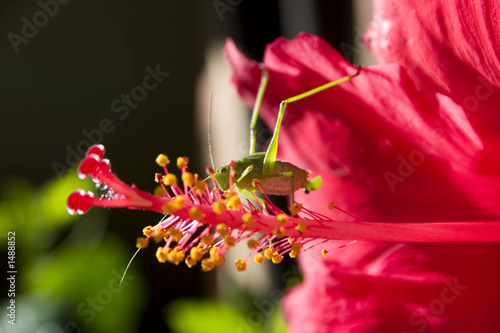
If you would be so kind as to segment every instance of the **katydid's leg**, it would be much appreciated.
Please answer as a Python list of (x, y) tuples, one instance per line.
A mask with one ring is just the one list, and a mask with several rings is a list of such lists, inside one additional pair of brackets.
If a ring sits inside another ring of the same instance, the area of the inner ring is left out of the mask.
[(251, 165), (249, 166), (245, 169), (241, 175), (237, 180), (236, 183), (238, 183), (245, 177), (253, 170), (253, 165)]
[(347, 76), (335, 81), (327, 83), (323, 85), (298, 95), (289, 98), (282, 101), (280, 105), (278, 117), (274, 133), (264, 159), (263, 174), (271, 174), (274, 168), (275, 163), (277, 154), (279, 132), (283, 118), (284, 112), (288, 103), (295, 102), (320, 92), (341, 83), (349, 80), (360, 74), (361, 68), (362, 67), (358, 67), (358, 71), (353, 75)]
[(261, 104), (267, 84), (269, 80), (269, 76), (268, 72), (266, 68), (262, 68), (262, 73), (261, 80), (252, 114), (250, 129), (250, 150), (249, 154), (255, 154), (256, 136), (256, 124), (258, 119), (258, 115)]

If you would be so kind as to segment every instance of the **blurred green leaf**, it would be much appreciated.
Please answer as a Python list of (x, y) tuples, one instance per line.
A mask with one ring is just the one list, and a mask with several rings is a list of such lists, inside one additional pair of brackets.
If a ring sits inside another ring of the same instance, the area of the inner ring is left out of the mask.
[(255, 327), (249, 324), (247, 320), (247, 315), (231, 307), (220, 302), (207, 300), (189, 300), (185, 299), (172, 302), (166, 307), (166, 319), (167, 323), (174, 333), (213, 333), (236, 332), (249, 332), (262, 333), (262, 327)]

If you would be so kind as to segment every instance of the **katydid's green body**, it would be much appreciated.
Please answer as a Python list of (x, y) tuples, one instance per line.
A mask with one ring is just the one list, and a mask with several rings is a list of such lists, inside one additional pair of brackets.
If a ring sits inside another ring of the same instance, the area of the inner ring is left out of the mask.
[[(235, 184), (239, 189), (251, 192), (257, 190), (254, 183), (254, 179), (259, 180), (260, 186), (266, 194), (277, 195), (288, 195), (303, 187), (307, 191), (315, 190), (319, 187), (321, 180), (317, 177), (311, 181), (307, 180), (309, 172), (285, 161), (276, 160), (274, 168), (272, 173), (265, 175), (263, 171), (264, 164), (265, 152), (259, 152), (247, 156), (235, 162), (233, 169), (237, 176), (236, 177)], [(223, 190), (229, 189), (229, 182), (230, 166), (228, 165), (218, 169), (215, 175), (216, 181)]]
[[(360, 73), (361, 67), (359, 67), (357, 73), (323, 85), (296, 96), (283, 100), (280, 105), (278, 117), (274, 133), (269, 146), (266, 152), (255, 152), (256, 130), (256, 124), (259, 110), (269, 78), (267, 70), (263, 69), (261, 81), (257, 95), (251, 121), (250, 132), (250, 154), (233, 163), (233, 182), (239, 190), (252, 192), (257, 190), (255, 179), (260, 184), (260, 188), (267, 194), (278, 195), (292, 195), (292, 205), (294, 201), (294, 192), (301, 188), (307, 192), (318, 189), (321, 184), (321, 178), (318, 176), (308, 181), (309, 172), (288, 162), (276, 160), (279, 133), (284, 114), (287, 104), (297, 101), (320, 92), (324, 90), (351, 79)], [(228, 190), (230, 184), (231, 166), (227, 165), (216, 170), (214, 176), (217, 183), (222, 190)]]

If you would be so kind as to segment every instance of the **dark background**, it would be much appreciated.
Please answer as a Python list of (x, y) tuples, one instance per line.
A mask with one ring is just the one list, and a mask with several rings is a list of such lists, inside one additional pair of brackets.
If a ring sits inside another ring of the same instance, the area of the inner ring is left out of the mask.
[[(195, 88), (199, 75), (205, 64), (205, 49), (213, 43), (231, 37), (250, 58), (261, 60), (265, 45), (279, 36), (293, 38), (300, 30), (320, 35), (337, 48), (344, 42), (351, 43), (354, 38), (352, 4), (348, 1), (310, 1), (305, 5), (299, 1), (149, 1), (92, 1), (72, 0), (64, 4), (53, 1), (41, 1), (47, 4), (58, 3), (58, 12), (44, 22), (32, 36), (14, 48), (9, 38), (13, 33), (23, 38), (24, 17), (33, 23), (33, 16), (43, 8), (35, 1), (2, 1), (0, 8), (0, 186), (22, 177), (37, 189), (50, 179), (59, 178), (76, 158), (85, 147), (85, 133), (98, 129), (102, 119), (108, 118), (111, 124), (99, 141), (105, 145), (114, 170), (125, 182), (137, 184), (139, 188), (150, 190), (154, 187), (153, 176), (157, 169), (153, 160), (161, 151), (171, 156), (189, 156), (194, 170), (205, 170), (204, 161), (197, 157), (205, 147), (200, 147), (194, 130)], [(140, 331), (166, 330), (162, 312), (162, 307), (172, 299), (189, 296), (214, 296), (217, 292), (213, 287), (214, 273), (202, 273), (181, 266), (159, 265), (154, 256), (154, 249), (137, 257), (134, 264), (145, 277), (147, 300), (138, 315)], [(106, 234), (115, 235), (133, 252), (135, 239), (144, 227), (158, 220), (157, 214), (116, 210), (108, 212)], [(147, 67), (157, 67), (170, 74), (121, 120), (110, 104), (142, 83)], [(58, 235), (61, 240), (70, 233), (71, 226)], [(79, 319), (70, 309), (65, 318)], [(27, 221), (16, 221), (20, 226)]]

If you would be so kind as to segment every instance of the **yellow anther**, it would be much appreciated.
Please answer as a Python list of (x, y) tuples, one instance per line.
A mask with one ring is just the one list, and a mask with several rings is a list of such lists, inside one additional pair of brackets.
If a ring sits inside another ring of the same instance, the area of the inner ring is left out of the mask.
[(234, 237), (230, 236), (225, 239), (225, 244), (229, 247), (234, 247), (236, 243), (236, 241)]
[(192, 207), (189, 212), (189, 215), (192, 220), (202, 220), (204, 216), (204, 212), (196, 207)]
[(220, 234), (221, 237), (226, 237), (228, 235), (229, 231), (229, 230), (224, 223), (220, 223), (222, 224), (218, 224), (216, 229)]
[(195, 182), (195, 180), (194, 175), (190, 172), (184, 172), (182, 175), (182, 180), (185, 185), (189, 187), (190, 187), (194, 186)]
[(238, 210), (241, 208), (240, 199), (237, 195), (233, 195), (226, 200), (226, 205), (228, 209), (233, 210)]
[(145, 237), (138, 237), (136, 241), (136, 247), (142, 249), (143, 249), (147, 247), (149, 243), (149, 239)]
[(196, 265), (197, 261), (196, 259), (190, 256), (187, 256), (185, 259), (185, 261), (186, 265), (190, 268)]
[(175, 196), (174, 202), (173, 200), (175, 210), (179, 210), (183, 208), (184, 208), (185, 197), (181, 195), (176, 197)]
[(158, 230), (153, 236), (153, 240), (157, 243), (161, 242), (166, 235), (167, 235), (167, 231), (165, 230)]
[(174, 174), (168, 173), (170, 174), (165, 175), (162, 179), (163, 184), (166, 186), (177, 186), (178, 182), (177, 176)]
[(167, 258), (168, 261), (176, 265), (177, 265), (184, 260), (185, 254), (181, 251), (179, 251), (178, 247), (176, 247), (170, 251)]
[(170, 251), (168, 250), (170, 249), (164, 250), (164, 248), (159, 246), (156, 252), (156, 256), (158, 260), (160, 263), (164, 263), (166, 262)]
[(302, 234), (307, 228), (307, 224), (303, 221), (300, 221), (295, 228), (298, 232)]
[(146, 227), (142, 230), (144, 235), (144, 236), (148, 237), (154, 232), (154, 228), (152, 226), (148, 226)]
[(279, 264), (282, 260), (283, 258), (282, 254), (281, 256), (278, 252), (273, 252), (272, 258), (272, 262), (275, 264)]
[(202, 180), (198, 180), (195, 185), (195, 193), (199, 195), (203, 193), (207, 190), (207, 186), (208, 186), (206, 182)]
[(213, 263), (214, 261), (215, 266), (220, 266), (224, 264), (225, 263), (225, 259), (224, 256), (219, 253), (217, 253), (212, 257)]
[(262, 254), (258, 253), (254, 256), (254, 262), (258, 264), (260, 264), (264, 262), (265, 261), (265, 257)]
[(235, 262), (235, 266), (237, 271), (239, 272), (247, 270), (246, 269), (246, 262), (242, 259), (237, 259)]
[(273, 230), (273, 234), (279, 239), (283, 238), (285, 235), (285, 228), (282, 226), (278, 228)]
[(196, 261), (197, 261), (201, 260), (203, 256), (203, 252), (197, 247), (192, 247), (190, 250), (190, 255), (188, 256)]
[(175, 207), (174, 201), (168, 201), (162, 208), (165, 213), (169, 214), (173, 213), (178, 210)]
[(156, 159), (156, 163), (161, 167), (164, 167), (170, 163), (170, 162), (167, 156), (163, 154), (159, 154)]
[(159, 196), (163, 197), (167, 195), (166, 194), (162, 187), (160, 186), (156, 186), (153, 192), (153, 193), (155, 196)]
[(302, 204), (298, 203), (293, 203), (289, 208), (291, 215), (294, 216), (298, 214), (302, 208)]
[(177, 160), (177, 166), (179, 169), (183, 169), (183, 168), (187, 167), (188, 163), (189, 163), (189, 159), (186, 157), (178, 157)]
[(271, 260), (273, 256), (273, 248), (271, 247), (268, 248), (264, 250), (264, 255), (266, 259)]
[(213, 210), (216, 214), (220, 214), (224, 213), (225, 209), (224, 201), (217, 201), (212, 205), (213, 209)]
[(209, 252), (211, 257), (213, 257), (218, 253), (219, 249), (219, 247), (217, 246), (215, 246), (211, 248)]
[(331, 201), (328, 206), (329, 209), (332, 210), (334, 209), (334, 201)]
[(248, 227), (250, 227), (253, 223), (253, 217), (251, 213), (245, 213), (242, 217), (242, 222), (243, 226)]
[(322, 250), (322, 254), (325, 258), (326, 257), (328, 252), (324, 247)]
[(286, 215), (284, 214), (278, 214), (276, 218), (279, 225), (282, 226), (288, 221), (288, 219)]
[(201, 238), (200, 244), (203, 245), (210, 245), (212, 243), (213, 239), (213, 234), (209, 234), (204, 236)]
[(206, 258), (201, 261), (201, 263), (202, 271), (205, 272), (211, 271), (215, 267), (215, 263), (214, 263), (213, 259), (209, 258)]
[(251, 239), (248, 240), (247, 243), (249, 249), (253, 249), (257, 247), (259, 243), (257, 240), (251, 238)]
[(300, 243), (294, 243), (291, 247), (291, 252), (290, 250), (289, 255), (291, 258), (295, 258), (300, 252), (302, 247), (302, 244)]

